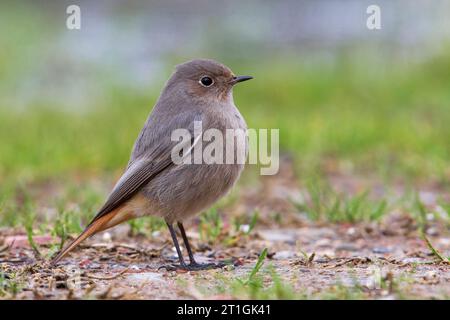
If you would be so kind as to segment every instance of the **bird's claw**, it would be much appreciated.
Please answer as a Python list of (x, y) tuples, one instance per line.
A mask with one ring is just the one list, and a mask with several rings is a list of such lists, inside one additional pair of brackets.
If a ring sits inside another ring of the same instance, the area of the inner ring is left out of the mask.
[(176, 271), (178, 270), (193, 271), (209, 270), (213, 269), (222, 268), (228, 264), (221, 262), (217, 262), (219, 263), (205, 263), (203, 264), (199, 263), (181, 264), (177, 264), (165, 265), (158, 268), (158, 270), (162, 269), (166, 269), (168, 271)]

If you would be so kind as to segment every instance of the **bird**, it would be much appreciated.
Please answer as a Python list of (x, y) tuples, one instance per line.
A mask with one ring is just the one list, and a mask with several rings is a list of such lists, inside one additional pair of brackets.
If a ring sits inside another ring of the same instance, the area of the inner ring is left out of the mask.
[[(164, 219), (178, 255), (179, 264), (173, 264), (167, 268), (190, 270), (200, 270), (223, 267), (224, 263), (198, 263), (195, 259), (183, 223), (187, 220), (204, 211), (229, 192), (240, 176), (245, 164), (235, 161), (231, 163), (205, 163), (195, 164), (184, 162), (174, 162), (172, 152), (177, 142), (171, 139), (172, 131), (182, 129), (194, 135), (179, 155), (184, 158), (183, 152), (191, 153), (202, 135), (195, 136), (194, 122), (200, 122), (203, 130), (212, 129), (218, 130), (227, 138), (225, 132), (230, 129), (235, 130), (247, 130), (246, 122), (233, 101), (233, 89), (236, 84), (252, 79), (252, 76), (236, 76), (231, 69), (223, 64), (211, 59), (194, 59), (176, 66), (148, 117), (134, 144), (128, 164), (103, 205), (83, 232), (53, 258), (50, 264), (55, 265), (81, 242), (97, 233), (113, 227), (128, 220), (150, 215), (158, 216)], [(236, 139), (233, 151), (246, 158), (248, 151), (248, 138), (241, 140)], [(174, 225), (177, 224), (189, 257), (188, 264), (182, 254)], [(220, 151), (226, 152), (225, 147), (228, 139)]]

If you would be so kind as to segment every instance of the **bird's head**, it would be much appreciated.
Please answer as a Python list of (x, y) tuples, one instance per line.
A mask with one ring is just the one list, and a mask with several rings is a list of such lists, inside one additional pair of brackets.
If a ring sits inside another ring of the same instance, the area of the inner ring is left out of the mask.
[(195, 59), (177, 66), (175, 71), (168, 83), (169, 86), (173, 85), (179, 89), (185, 90), (187, 94), (196, 99), (207, 100), (218, 100), (223, 101), (231, 98), (232, 88), (236, 84), (253, 78), (250, 76), (237, 76), (226, 66), (213, 60), (205, 59)]

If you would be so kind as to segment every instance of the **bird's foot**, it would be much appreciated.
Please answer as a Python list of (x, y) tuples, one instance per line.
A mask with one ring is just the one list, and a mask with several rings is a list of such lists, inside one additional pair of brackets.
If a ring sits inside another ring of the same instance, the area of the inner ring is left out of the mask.
[(208, 270), (213, 269), (220, 269), (226, 266), (227, 264), (223, 262), (211, 263), (198, 263), (194, 262), (196, 263), (190, 263), (190, 264), (186, 266), (188, 271)]
[(175, 271), (179, 270), (190, 271), (194, 271), (209, 270), (213, 269), (222, 268), (227, 265), (227, 264), (223, 262), (213, 263), (199, 263), (193, 262), (195, 263), (185, 264), (174, 264), (162, 266), (158, 269), (165, 269), (168, 271)]

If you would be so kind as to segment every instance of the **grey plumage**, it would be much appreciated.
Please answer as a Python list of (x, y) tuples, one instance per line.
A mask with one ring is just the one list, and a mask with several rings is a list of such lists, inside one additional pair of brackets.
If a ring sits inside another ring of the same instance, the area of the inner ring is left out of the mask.
[(149, 209), (155, 211), (142, 213), (159, 215), (171, 221), (175, 220), (182, 221), (216, 201), (221, 196), (226, 193), (237, 179), (243, 167), (239, 164), (225, 165), (227, 164), (213, 165), (204, 164), (196, 165), (173, 165), (170, 157), (171, 151), (176, 143), (170, 140), (172, 130), (180, 128), (188, 129), (193, 134), (193, 121), (202, 121), (203, 129), (216, 128), (220, 130), (231, 129), (246, 129), (245, 121), (234, 104), (231, 91), (224, 100), (220, 101), (211, 95), (210, 99), (198, 96), (186, 89), (186, 83), (181, 80), (198, 82), (198, 77), (204, 74), (221, 72), (229, 68), (210, 60), (194, 60), (179, 66), (177, 71), (172, 75), (153, 110), (148, 118), (135, 143), (127, 169), (113, 190), (107, 201), (94, 220), (115, 208), (137, 191), (143, 193), (150, 203)]
[[(93, 225), (103, 217), (106, 221), (103, 226), (97, 227), (100, 231), (124, 220), (123, 207), (137, 196), (144, 200), (140, 201), (139, 207), (127, 211), (126, 219), (134, 218), (146, 215), (157, 215), (163, 217), (169, 225), (175, 222), (181, 222), (210, 206), (221, 197), (226, 194), (237, 180), (243, 168), (244, 164), (173, 164), (171, 157), (171, 151), (177, 142), (171, 141), (171, 134), (173, 130), (182, 128), (187, 129), (193, 134), (194, 121), (202, 121), (203, 131), (213, 127), (225, 133), (225, 129), (246, 129), (246, 123), (234, 103), (232, 93), (233, 84), (252, 78), (250, 77), (237, 78), (226, 66), (212, 60), (200, 59), (187, 62), (178, 66), (168, 81), (159, 98), (134, 144), (129, 163), (123, 175), (116, 184), (105, 203), (88, 227)], [(214, 84), (209, 87), (202, 86), (198, 81), (203, 75), (214, 79)], [(247, 152), (247, 140), (244, 146), (235, 145), (235, 152)], [(117, 216), (121, 213), (121, 217), (104, 218), (112, 213)], [(67, 252), (63, 251), (56, 259), (56, 262)]]

